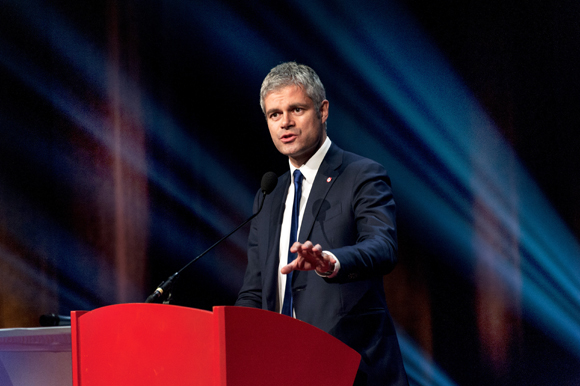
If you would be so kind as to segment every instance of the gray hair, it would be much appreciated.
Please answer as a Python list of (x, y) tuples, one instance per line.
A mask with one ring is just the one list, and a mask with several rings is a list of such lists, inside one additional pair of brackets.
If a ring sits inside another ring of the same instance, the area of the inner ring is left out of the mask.
[(320, 113), (319, 109), (322, 103), (326, 98), (325, 90), (323, 85), (315, 71), (308, 66), (292, 62), (287, 62), (278, 65), (272, 69), (263, 81), (260, 92), (260, 106), (265, 114), (264, 98), (271, 92), (290, 85), (295, 85), (303, 88), (308, 96), (312, 99), (316, 108), (318, 117)]

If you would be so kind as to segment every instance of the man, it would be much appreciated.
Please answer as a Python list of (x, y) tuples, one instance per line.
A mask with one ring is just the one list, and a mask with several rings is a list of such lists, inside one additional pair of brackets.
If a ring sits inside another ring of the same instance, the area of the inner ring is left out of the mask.
[[(408, 385), (393, 324), (386, 305), (382, 277), (393, 269), (396, 262), (396, 239), (395, 206), (388, 177), (383, 167), (375, 162), (340, 149), (327, 138), (326, 128), (329, 106), (322, 83), (310, 67), (290, 62), (274, 67), (262, 83), (260, 101), (272, 139), (278, 151), (289, 158), (290, 171), (280, 177), (277, 187), (266, 199), (262, 212), (253, 220), (248, 243), (248, 267), (236, 305), (260, 308), (283, 313), (311, 324), (331, 334), (359, 352), (362, 358), (355, 385)], [(258, 207), (263, 197), (259, 191), (254, 204)]]

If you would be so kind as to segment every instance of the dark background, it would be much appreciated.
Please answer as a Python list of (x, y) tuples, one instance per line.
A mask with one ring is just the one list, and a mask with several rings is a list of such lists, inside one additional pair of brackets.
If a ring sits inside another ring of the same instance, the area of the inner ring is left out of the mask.
[[(314, 67), (325, 85), (330, 103), (329, 137), (341, 147), (375, 159), (389, 169), (398, 206), (400, 264), (385, 280), (387, 299), (396, 324), (412, 385), (580, 385), (578, 247), (580, 229), (579, 130), (580, 5), (573, 1), (485, 1), (293, 2), (183, 1), (23, 2), (3, 0), (0, 13), (0, 327), (34, 327), (42, 313), (95, 308), (117, 303), (143, 301), (155, 286), (250, 216), (253, 197), (265, 171), (285, 172), (288, 163), (273, 147), (259, 105), (259, 87), (269, 68), (292, 59)], [(174, 289), (172, 303), (204, 309), (234, 303), (245, 269), (246, 227), (185, 272)]]

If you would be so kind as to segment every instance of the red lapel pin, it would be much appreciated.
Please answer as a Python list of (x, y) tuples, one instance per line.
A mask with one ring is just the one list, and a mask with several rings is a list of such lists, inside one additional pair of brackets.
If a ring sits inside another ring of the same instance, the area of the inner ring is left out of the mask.
[(330, 177), (327, 178), (327, 183), (331, 182), (332, 178)]

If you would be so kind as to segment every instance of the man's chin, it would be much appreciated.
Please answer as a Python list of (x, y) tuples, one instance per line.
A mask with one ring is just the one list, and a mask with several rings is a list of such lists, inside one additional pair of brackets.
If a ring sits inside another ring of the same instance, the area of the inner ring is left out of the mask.
[(282, 154), (286, 156), (291, 157), (295, 154), (297, 153), (297, 149), (294, 143), (287, 144), (281, 143), (277, 146), (278, 151)]

